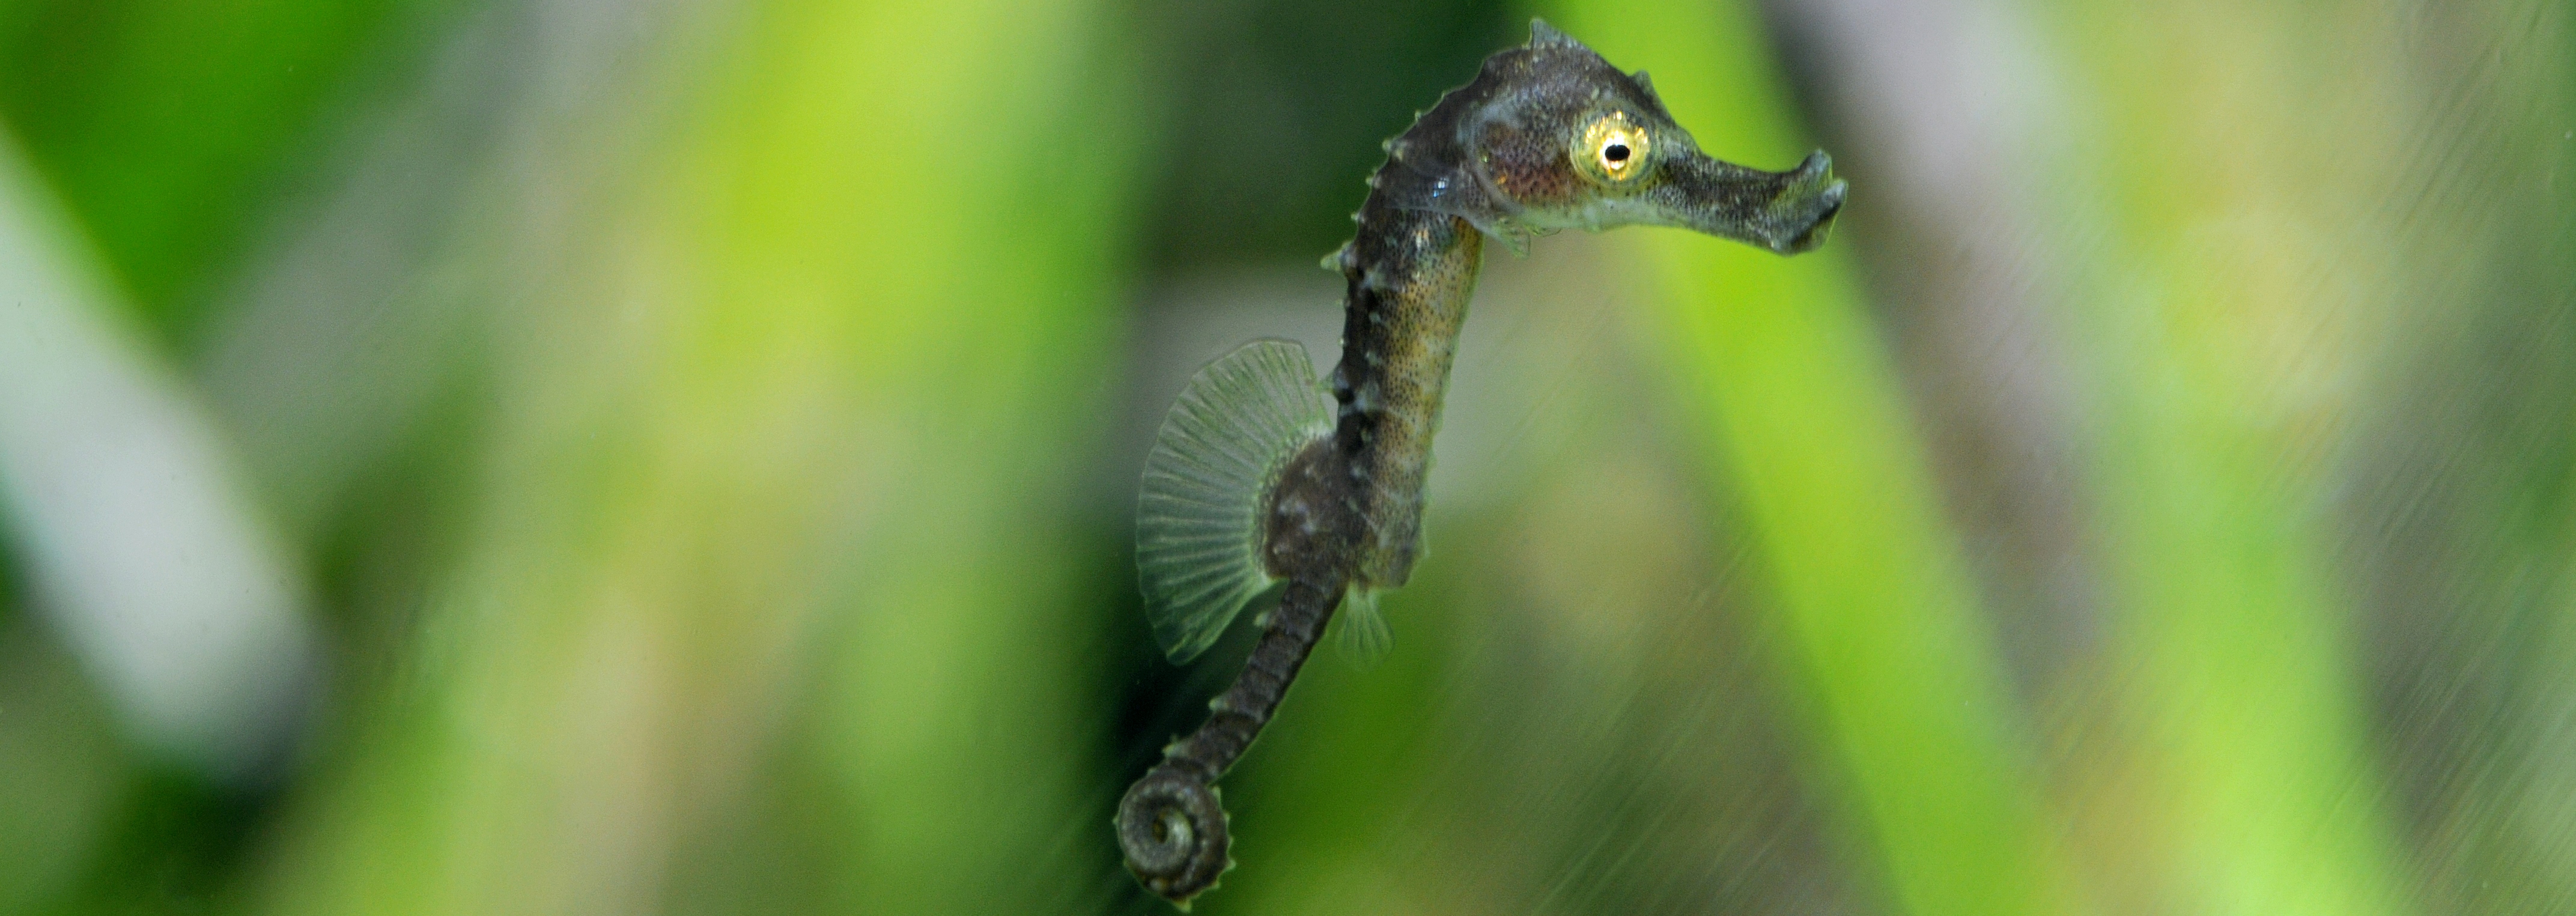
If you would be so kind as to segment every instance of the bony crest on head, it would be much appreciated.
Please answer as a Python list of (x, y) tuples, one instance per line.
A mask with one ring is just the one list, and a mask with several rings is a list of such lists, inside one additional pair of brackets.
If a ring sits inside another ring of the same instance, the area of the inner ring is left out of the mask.
[(1615, 110), (1594, 117), (1584, 128), (1570, 152), (1578, 172), (1595, 183), (1610, 187), (1633, 187), (1652, 170), (1653, 141), (1648, 131), (1624, 112)]
[(1582, 43), (1538, 18), (1533, 18), (1531, 22), (1531, 38), (1527, 46), (1534, 48), (1563, 47), (1586, 48)]

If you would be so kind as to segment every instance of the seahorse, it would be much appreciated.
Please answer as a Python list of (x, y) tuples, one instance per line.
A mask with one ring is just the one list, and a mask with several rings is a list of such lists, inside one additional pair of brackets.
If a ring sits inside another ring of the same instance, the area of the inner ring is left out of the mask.
[(1176, 741), (1126, 793), (1113, 820), (1126, 863), (1145, 888), (1184, 908), (1231, 867), (1229, 825), (1214, 784), (1241, 756), (1270, 719), (1337, 608), (1357, 643), (1384, 642), (1375, 596), (1406, 583), (1417, 556), (1426, 477), (1447, 379), (1488, 236), (1523, 254), (1533, 234), (1634, 225), (1676, 226), (1793, 255), (1820, 245), (1847, 192), (1820, 150), (1788, 172), (1767, 172), (1712, 159), (1670, 116), (1643, 71), (1628, 74), (1545, 22), (1533, 20), (1530, 42), (1489, 56), (1472, 82), (1449, 92), (1384, 147), (1386, 162), (1371, 175), (1353, 238), (1323, 262), (1346, 279), (1343, 358), (1322, 385), (1301, 345), (1257, 340), (1208, 365), (1191, 380), (1161, 427), (1141, 485), (1137, 534), (1140, 583), (1156, 640), (1176, 665), (1211, 646), (1245, 607), (1278, 593), (1245, 667), (1196, 731)]

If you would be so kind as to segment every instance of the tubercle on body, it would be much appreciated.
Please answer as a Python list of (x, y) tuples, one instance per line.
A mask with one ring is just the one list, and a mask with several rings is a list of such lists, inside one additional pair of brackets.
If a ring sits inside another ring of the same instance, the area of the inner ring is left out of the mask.
[[(1212, 705), (1207, 723), (1167, 749), (1165, 759), (1128, 790), (1115, 823), (1130, 868), (1147, 888), (1183, 907), (1232, 866), (1226, 818), (1212, 785), (1259, 735), (1337, 608), (1406, 582), (1417, 552), (1424, 485), (1448, 376), (1487, 236), (1523, 252), (1530, 236), (1570, 228), (1598, 230), (1628, 225), (1677, 226), (1794, 255), (1820, 244), (1847, 190), (1819, 151), (1788, 172), (1766, 172), (1713, 159), (1671, 119), (1644, 73), (1624, 73), (1570, 37), (1534, 20), (1531, 43), (1490, 56), (1472, 82), (1446, 94), (1403, 133), (1383, 144), (1389, 158), (1370, 178), (1355, 237), (1323, 262), (1346, 278), (1343, 360), (1330, 374), (1331, 432), (1280, 446), (1247, 533), (1261, 575), (1289, 583), (1241, 675)], [(1238, 607), (1178, 619), (1202, 646)], [(1148, 534), (1140, 517), (1140, 563)]]

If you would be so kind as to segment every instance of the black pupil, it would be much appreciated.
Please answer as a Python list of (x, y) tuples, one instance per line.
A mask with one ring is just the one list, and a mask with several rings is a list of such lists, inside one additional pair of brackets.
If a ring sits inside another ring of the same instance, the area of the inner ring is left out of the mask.
[(1611, 162), (1624, 162), (1630, 157), (1630, 149), (1626, 144), (1614, 142), (1604, 148), (1603, 153), (1604, 158)]

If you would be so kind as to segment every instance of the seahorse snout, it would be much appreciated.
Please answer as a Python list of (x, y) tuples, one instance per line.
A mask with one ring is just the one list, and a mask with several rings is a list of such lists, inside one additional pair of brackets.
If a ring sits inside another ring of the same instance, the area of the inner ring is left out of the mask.
[(1813, 249), (1825, 241), (1847, 195), (1847, 183), (1832, 177), (1831, 158), (1821, 150), (1809, 154), (1797, 168), (1788, 173), (1784, 188), (1773, 206), (1777, 228), (1766, 241), (1767, 247), (1779, 254), (1794, 254)]

